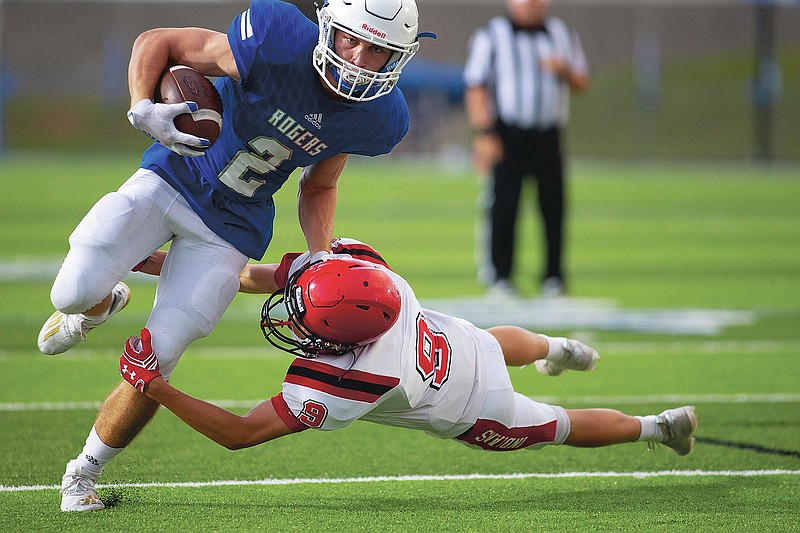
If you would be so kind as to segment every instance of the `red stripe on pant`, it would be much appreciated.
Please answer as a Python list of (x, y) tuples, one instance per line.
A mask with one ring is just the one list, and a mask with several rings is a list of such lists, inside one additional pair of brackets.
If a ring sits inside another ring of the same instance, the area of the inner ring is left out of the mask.
[(475, 446), (492, 451), (513, 451), (544, 442), (549, 443), (554, 441), (556, 432), (556, 421), (552, 421), (542, 425), (509, 428), (496, 421), (479, 419), (471, 429), (454, 438)]

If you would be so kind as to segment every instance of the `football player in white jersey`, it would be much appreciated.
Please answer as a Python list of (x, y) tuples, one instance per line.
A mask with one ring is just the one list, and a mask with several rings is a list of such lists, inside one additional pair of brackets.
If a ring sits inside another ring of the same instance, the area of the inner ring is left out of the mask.
[[(273, 292), (262, 310), (262, 329), (270, 343), (296, 356), (283, 382), (282, 392), (240, 416), (180, 392), (162, 378), (147, 328), (127, 341), (119, 366), (122, 377), (146, 396), (162, 404), (197, 431), (231, 450), (248, 447), (306, 429), (335, 430), (359, 419), (387, 425), (421, 430), (435, 437), (452, 439), (490, 451), (509, 451), (553, 445), (592, 447), (638, 441), (664, 444), (682, 456), (692, 451), (698, 420), (693, 406), (678, 407), (650, 416), (631, 416), (612, 409), (568, 409), (539, 402), (514, 392), (506, 366), (534, 365), (539, 372), (553, 377), (569, 370), (593, 371), (599, 358), (595, 350), (575, 340), (541, 335), (511, 325), (479, 329), (467, 321), (422, 308), (407, 282), (390, 269), (375, 249), (355, 240), (339, 239), (332, 242), (332, 254), (313, 261), (310, 253), (286, 255), (280, 265), (250, 265), (242, 272), (242, 289), (247, 292)], [(156, 255), (144, 271), (158, 274), (161, 259)], [(287, 319), (275, 318), (272, 313), (276, 309), (287, 312)]]
[[(327, 253), (331, 238), (340, 176), (350, 154), (374, 156), (390, 152), (409, 130), (409, 113), (405, 99), (396, 84), (404, 66), (418, 50), (420, 37), (433, 35), (418, 32), (418, 15), (415, 0), (328, 0), (317, 10), (318, 22), (311, 21), (295, 5), (277, 0), (251, 0), (249, 8), (234, 18), (226, 33), (200, 28), (159, 28), (142, 33), (134, 44), (129, 65), (130, 123), (156, 141), (144, 152), (138, 169), (118, 190), (100, 198), (70, 236), (70, 248), (50, 292), (55, 311), (42, 327), (38, 339), (39, 350), (48, 355), (63, 353), (85, 340), (88, 332), (125, 307), (131, 294), (122, 280), (135, 264), (171, 240), (170, 254), (147, 325), (167, 379), (188, 345), (211, 332), (239, 289), (238, 275), (250, 257), (260, 261), (272, 237), (275, 210), (273, 195), (299, 167), (298, 219), (310, 251)], [(158, 404), (124, 387), (117, 387), (103, 404), (82, 451), (68, 464), (62, 480), (62, 511), (84, 511), (104, 508), (93, 487), (105, 464), (129, 444), (154, 415)], [(214, 78), (224, 106), (220, 136), (215, 143), (177, 131), (173, 120), (177, 115), (197, 111), (196, 103), (153, 103), (154, 88), (166, 67), (177, 64), (191, 67)]]

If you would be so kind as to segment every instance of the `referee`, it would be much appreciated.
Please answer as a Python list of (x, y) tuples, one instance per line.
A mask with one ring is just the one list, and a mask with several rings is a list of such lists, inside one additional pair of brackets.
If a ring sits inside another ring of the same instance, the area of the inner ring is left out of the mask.
[(516, 223), (522, 182), (528, 176), (535, 178), (546, 243), (546, 262), (540, 279), (542, 296), (556, 296), (564, 293), (564, 274), (562, 265), (564, 203), (564, 168), (561, 150), (561, 131), (567, 124), (570, 91), (587, 91), (590, 82), (588, 65), (577, 34), (560, 19), (548, 14), (550, 0), (506, 0), (507, 15), (495, 17), (471, 36), (464, 73), (466, 113), (475, 134), (473, 145), (473, 162), (478, 172), (491, 176), (487, 195), (488, 241), (479, 274), (488, 287), (490, 296), (501, 298), (513, 297), (517, 294), (512, 282)]

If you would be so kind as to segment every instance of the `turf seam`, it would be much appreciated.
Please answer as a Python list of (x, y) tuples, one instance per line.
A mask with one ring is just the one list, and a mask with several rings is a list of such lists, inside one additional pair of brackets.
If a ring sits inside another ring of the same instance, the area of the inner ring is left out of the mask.
[(761, 453), (770, 454), (793, 457), (800, 459), (800, 451), (788, 450), (776, 448), (765, 447), (757, 444), (737, 442), (704, 437), (695, 437), (696, 441), (708, 444), (728, 447)]

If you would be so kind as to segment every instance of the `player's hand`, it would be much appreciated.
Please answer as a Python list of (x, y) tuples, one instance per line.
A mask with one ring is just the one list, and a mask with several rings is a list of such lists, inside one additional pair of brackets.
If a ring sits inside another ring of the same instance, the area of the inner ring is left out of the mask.
[(202, 156), (205, 152), (201, 149), (208, 148), (211, 144), (209, 140), (201, 138), (181, 132), (175, 127), (174, 118), (180, 114), (196, 112), (198, 108), (197, 104), (193, 102), (187, 102), (171, 104), (154, 103), (149, 99), (142, 99), (131, 108), (127, 114), (128, 119), (133, 126), (143, 132), (157, 142), (163, 145), (181, 156)]
[(549, 376), (558, 376), (568, 370), (587, 371), (595, 370), (599, 359), (599, 355), (596, 350), (576, 340), (559, 337), (546, 337), (548, 344), (548, 352), (545, 359), (536, 360), (534, 364), (537, 370), (542, 374)]
[(124, 379), (143, 394), (152, 380), (161, 376), (157, 357), (152, 348), (150, 331), (146, 328), (142, 328), (141, 336), (133, 335), (127, 341), (124, 350), (119, 362), (119, 370), (122, 377)]
[(596, 369), (598, 360), (601, 358), (596, 350), (574, 339), (567, 339), (563, 346), (565, 354), (571, 363), (570, 368), (575, 370), (586, 371), (592, 371)]

